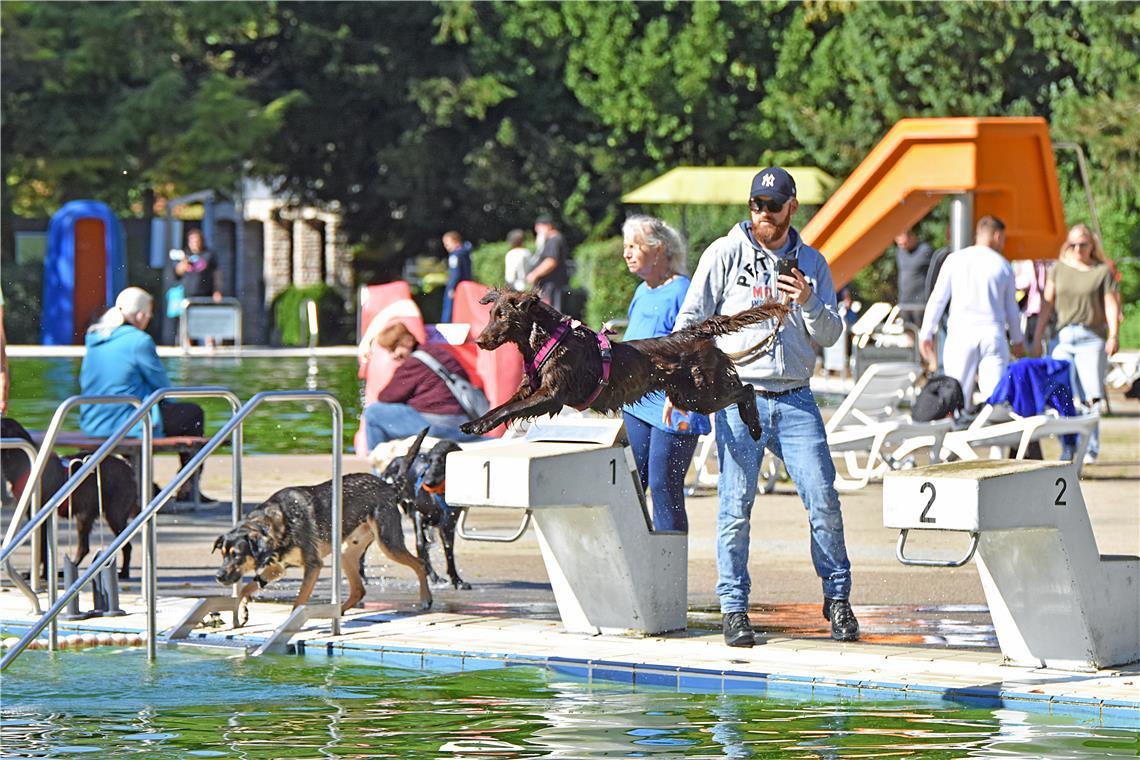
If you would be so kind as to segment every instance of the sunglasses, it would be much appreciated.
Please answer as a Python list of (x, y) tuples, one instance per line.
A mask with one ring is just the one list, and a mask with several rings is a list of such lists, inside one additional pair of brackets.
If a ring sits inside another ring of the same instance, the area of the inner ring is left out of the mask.
[(753, 197), (749, 199), (749, 207), (751, 211), (758, 213), (763, 209), (771, 213), (777, 213), (782, 210), (786, 202), (781, 201), (777, 201), (773, 199), (765, 199), (758, 197)]

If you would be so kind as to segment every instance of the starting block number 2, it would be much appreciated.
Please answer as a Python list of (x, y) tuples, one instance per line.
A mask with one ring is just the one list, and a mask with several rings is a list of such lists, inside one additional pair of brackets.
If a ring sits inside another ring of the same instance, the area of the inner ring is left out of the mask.
[[(929, 492), (929, 498), (919, 517), (919, 522), (926, 524), (935, 524), (937, 520), (932, 516), (928, 516), (936, 498), (936, 489), (934, 484), (929, 481), (925, 481), (918, 490), (922, 493)], [(1055, 486), (1059, 489), (1055, 497), (1054, 506), (1062, 507), (1067, 506), (1067, 502), (1064, 497), (1067, 490), (1067, 483), (1066, 479), (1062, 477), (1058, 477), (1055, 481)]]

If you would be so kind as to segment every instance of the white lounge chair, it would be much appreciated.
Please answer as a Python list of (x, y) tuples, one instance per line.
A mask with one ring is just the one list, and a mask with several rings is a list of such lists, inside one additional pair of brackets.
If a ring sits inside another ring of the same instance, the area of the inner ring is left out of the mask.
[[(1022, 417), (1014, 414), (1006, 404), (994, 405), (986, 404), (967, 428), (947, 433), (942, 441), (941, 456), (945, 460), (952, 455), (966, 461), (979, 460), (987, 453), (990, 460), (1010, 458), (1006, 452), (1013, 448), (1013, 459), (1024, 459), (1030, 444), (1047, 437), (1058, 437), (1069, 434), (1077, 434), (1078, 441), (1073, 460), (1081, 470), (1092, 432), (1101, 417), (1096, 410), (1082, 415), (1063, 417), (1050, 408), (1044, 414)], [(936, 444), (932, 439), (922, 440), (917, 439), (895, 452), (895, 457), (903, 457), (919, 446)]]
[[(847, 397), (826, 423), (827, 441), (833, 455), (842, 454), (846, 472), (837, 471), (835, 485), (838, 490), (854, 490), (866, 486), (870, 480), (897, 466), (903, 457), (891, 455), (893, 449), (906, 447), (908, 454), (924, 446), (929, 447), (931, 463), (937, 463), (943, 437), (952, 429), (952, 421), (915, 422), (899, 407), (903, 402), (913, 400), (915, 383), (921, 371), (918, 365), (907, 362), (891, 362), (870, 365)], [(915, 440), (922, 441), (924, 445), (915, 445)]]

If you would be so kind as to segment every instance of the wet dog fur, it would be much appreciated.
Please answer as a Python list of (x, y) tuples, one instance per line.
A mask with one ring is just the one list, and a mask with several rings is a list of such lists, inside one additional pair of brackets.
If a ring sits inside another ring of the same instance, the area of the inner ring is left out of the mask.
[[(752, 386), (740, 382), (733, 360), (716, 346), (713, 338), (772, 320), (782, 321), (789, 307), (775, 302), (754, 307), (734, 315), (715, 315), (700, 323), (667, 336), (613, 343), (609, 383), (589, 406), (596, 411), (616, 410), (656, 390), (664, 391), (677, 408), (709, 415), (735, 403), (754, 440), (762, 434)], [(509, 400), (477, 419), (460, 426), (465, 433), (482, 434), (512, 420), (558, 413), (564, 405), (582, 405), (596, 389), (603, 370), (597, 334), (581, 324), (568, 332), (539, 370), (539, 386), (533, 389), (527, 377)], [(566, 317), (540, 300), (537, 292), (521, 293), (508, 290), (491, 290), (479, 301), (483, 304), (492, 304), (489, 321), (475, 341), (481, 349), (491, 351), (506, 343), (514, 343), (529, 364)]]
[[(251, 572), (255, 577), (241, 589), (239, 622), (244, 625), (248, 618), (248, 603), (257, 591), (283, 576), (289, 566), (305, 568), (302, 583), (293, 608), (308, 602), (326, 557), (331, 553), (331, 512), (332, 480), (313, 486), (297, 486), (281, 489), (247, 515), (237, 527), (217, 538), (213, 548), (222, 553), (222, 565), (215, 576), (219, 583), (232, 585)], [(406, 489), (402, 481), (407, 469), (398, 472), (393, 484), (367, 473), (344, 475), (342, 481), (342, 567), (349, 584), (349, 595), (342, 605), (342, 613), (353, 607), (364, 597), (365, 588), (360, 566), (365, 551), (374, 542), (389, 559), (412, 569), (418, 578), (421, 604), (426, 610), (433, 603), (424, 563), (409, 552), (405, 544), (401, 519), (400, 502)], [(424, 437), (422, 432), (409, 453), (413, 459)]]
[[(114, 535), (118, 535), (139, 512), (138, 487), (134, 469), (129, 462), (117, 456), (109, 456), (98, 466), (98, 478), (94, 473), (82, 482), (60, 509), (60, 515), (74, 518), (78, 542), (74, 560), (77, 567), (90, 551), (90, 536), (100, 512), (99, 495), (102, 490), (103, 519)], [(26, 482), (31, 470), (31, 463), (24, 452), (16, 449), (2, 449), (0, 453), (0, 468), (14, 495), (18, 497), (27, 486)], [(40, 483), (40, 503), (46, 503), (63, 485), (69, 478), (68, 468), (57, 454), (50, 453)], [(6, 417), (0, 419), (0, 437), (21, 439), (32, 443), (30, 433), (14, 418)], [(129, 579), (132, 546), (129, 541), (122, 546), (122, 565), (119, 569), (119, 579)], [(41, 577), (46, 573), (46, 556), (40, 567)]]
[[(403, 505), (414, 521), (417, 555), (424, 563), (431, 583), (438, 583), (441, 579), (431, 565), (428, 533), (431, 528), (435, 527), (443, 549), (450, 581), (454, 588), (466, 590), (472, 587), (461, 579), (456, 568), (454, 555), (455, 533), (460, 511), (448, 508), (442, 494), (445, 481), (446, 459), (447, 454), (460, 450), (460, 446), (452, 440), (440, 440), (427, 452), (419, 452), (409, 464), (406, 456), (392, 460), (381, 476), (390, 482), (394, 482), (401, 468), (405, 468), (408, 474), (404, 481), (407, 491)], [(422, 477), (422, 488), (415, 487)]]

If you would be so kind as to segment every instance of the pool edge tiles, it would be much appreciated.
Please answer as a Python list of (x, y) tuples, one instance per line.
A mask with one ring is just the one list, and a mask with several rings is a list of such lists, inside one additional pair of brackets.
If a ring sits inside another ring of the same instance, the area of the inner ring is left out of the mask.
[[(820, 639), (805, 648), (803, 640), (771, 641), (749, 650), (731, 649), (719, 642), (719, 632), (641, 638), (575, 634), (532, 620), (496, 617), (496, 626), (458, 625), (472, 616), (446, 613), (377, 613), (363, 610), (350, 613), (340, 636), (331, 635), (326, 621), (313, 621), (294, 637), (289, 652), (311, 658), (345, 656), (403, 668), (448, 672), (531, 666), (583, 680), (701, 693), (770, 695), (827, 700), (899, 700), (944, 701), (1095, 719), (1114, 727), (1140, 729), (1140, 668), (1136, 666), (1091, 673), (1015, 667), (998, 663), (991, 652), (979, 653), (977, 658), (953, 654), (963, 667), (953, 671), (945, 658), (932, 659), (926, 651), (909, 656), (899, 648), (875, 644), (840, 644)], [(185, 643), (213, 648), (257, 647), (289, 613), (286, 604), (254, 603), (250, 617), (258, 625), (242, 629), (196, 629)], [(111, 628), (127, 632), (145, 629), (145, 616), (138, 611), (123, 618), (60, 622), (61, 633), (101, 632)], [(0, 593), (0, 627), (27, 630), (32, 621), (22, 596)], [(178, 604), (160, 607), (159, 631), (172, 627), (182, 614)], [(136, 599), (123, 600), (125, 609), (142, 610)]]

